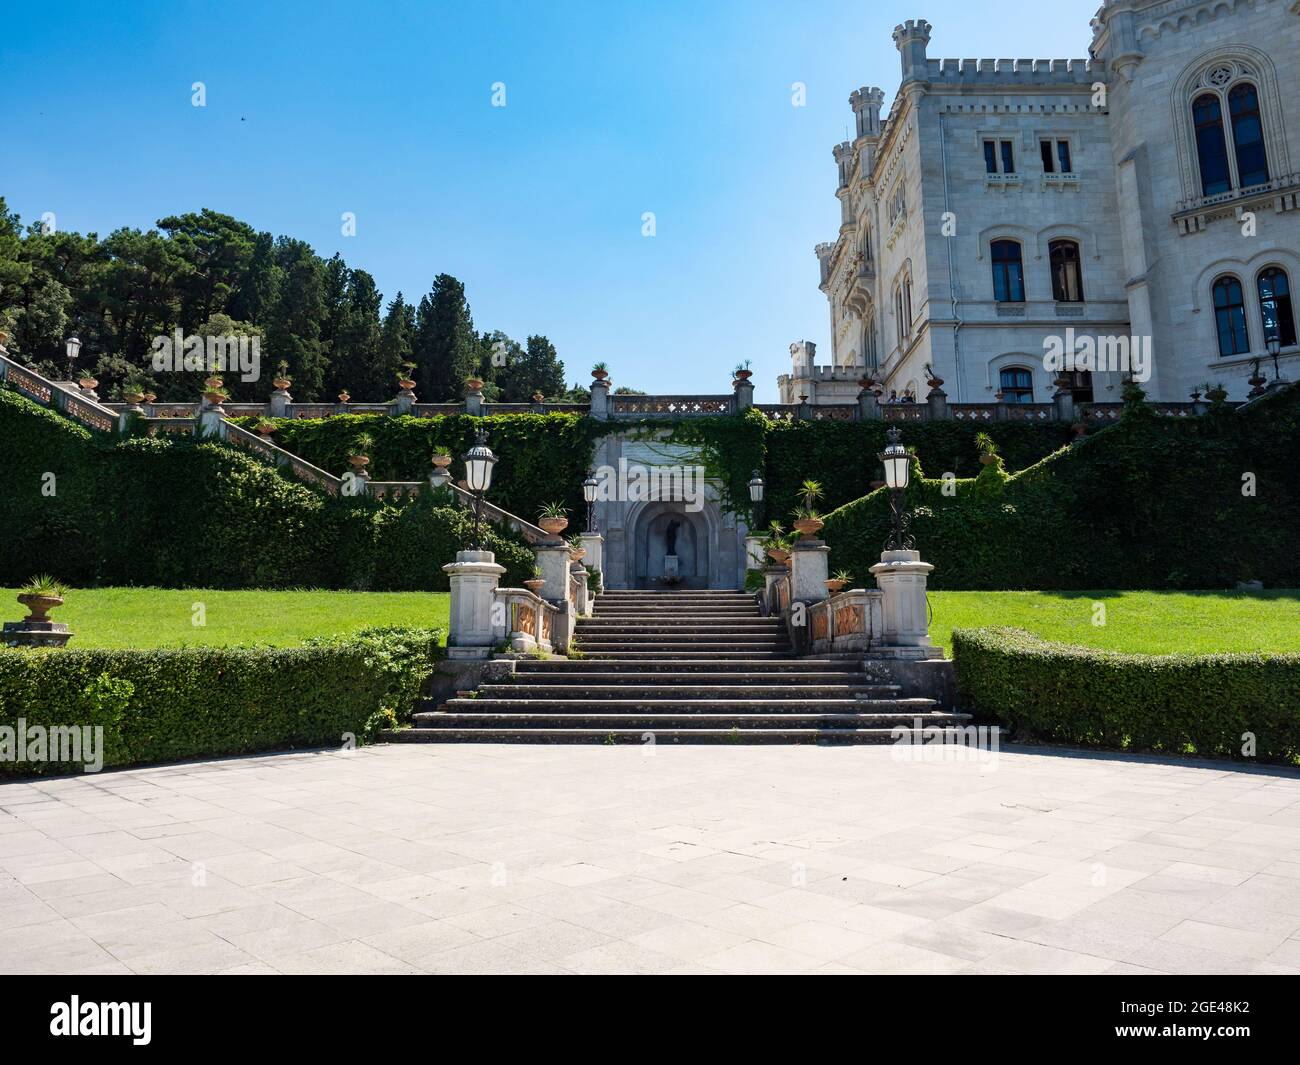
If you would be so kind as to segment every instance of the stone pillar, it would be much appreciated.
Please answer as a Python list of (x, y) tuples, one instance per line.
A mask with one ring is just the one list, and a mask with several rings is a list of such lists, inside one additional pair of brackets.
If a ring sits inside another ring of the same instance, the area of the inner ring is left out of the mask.
[(431, 487), (435, 490), (449, 484), (451, 480), (451, 476), (448, 467), (443, 467), (433, 466), (429, 474), (428, 479)]
[(577, 595), (576, 610), (579, 615), (586, 616), (591, 613), (590, 604), (590, 598), (587, 586), (587, 570), (581, 561), (572, 561), (570, 567), (570, 574), (581, 583)]
[(858, 416), (860, 420), (879, 420), (883, 417), (878, 399), (874, 391), (868, 388), (862, 388), (858, 395)]
[(764, 578), (764, 599), (769, 616), (779, 616), (781, 611), (777, 591), (777, 586), (781, 580), (789, 576), (789, 569), (783, 564), (770, 564), (763, 567), (762, 571)]
[(471, 389), (467, 391), (465, 398), (465, 408), (466, 414), (478, 416), (484, 414), (483, 405), (483, 397), (481, 389)]
[(734, 390), (733, 401), (733, 413), (738, 413), (752, 407), (753, 401), (754, 387), (751, 380), (736, 378), (733, 383)]
[(933, 649), (928, 633), (928, 614), (926, 596), (927, 577), (934, 567), (920, 560), (919, 552), (908, 550), (882, 552), (881, 561), (870, 568), (882, 595), (883, 643), (886, 647), (899, 649), (909, 656), (923, 657)]
[(1056, 420), (1069, 424), (1074, 422), (1075, 416), (1073, 394), (1068, 387), (1059, 387), (1053, 397)]
[(442, 567), (450, 578), (450, 621), (447, 645), (449, 658), (486, 658), (490, 656), (494, 640), (492, 612), (495, 591), (505, 568), (495, 562), (494, 554), (489, 551), (466, 550), (457, 553), (456, 561)]
[(546, 582), (539, 594), (543, 598), (555, 603), (567, 601), (569, 566), (569, 547), (564, 541), (558, 539), (551, 541), (545, 541), (532, 545), (542, 577)]
[(393, 401), (392, 415), (412, 415), (416, 399), (415, 394), (413, 390), (401, 389)]
[(763, 538), (750, 532), (745, 538), (746, 569), (760, 569), (765, 565), (766, 557), (762, 542)]
[(829, 596), (824, 582), (829, 578), (829, 558), (830, 548), (821, 540), (800, 538), (795, 544), (791, 553), (791, 601), (815, 602), (825, 599)]
[(580, 534), (581, 543), (586, 552), (584, 559), (586, 566), (593, 571), (603, 572), (603, 548), (604, 540), (600, 533), (588, 531)]
[(903, 83), (913, 80), (924, 80), (928, 77), (927, 62), (927, 48), (931, 34), (931, 25), (924, 19), (908, 19), (893, 30), (893, 40), (900, 54)]
[(947, 395), (939, 386), (930, 390), (927, 395), (928, 416), (929, 420), (942, 420), (947, 418)]
[(200, 402), (198, 418), (198, 436), (205, 438), (220, 438), (224, 436), (224, 425), (223, 421), (226, 412), (220, 404), (211, 404), (205, 399)]
[(269, 416), (273, 418), (289, 418), (289, 405), (293, 402), (292, 397), (287, 389), (277, 389), (270, 395), (269, 408)]
[(593, 380), (590, 389), (590, 417), (599, 420), (607, 420), (610, 413), (609, 394), (610, 388), (608, 380)]

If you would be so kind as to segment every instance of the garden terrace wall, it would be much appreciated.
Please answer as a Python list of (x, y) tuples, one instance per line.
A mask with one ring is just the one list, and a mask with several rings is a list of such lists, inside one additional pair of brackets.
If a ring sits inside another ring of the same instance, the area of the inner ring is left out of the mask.
[[(106, 767), (304, 747), (342, 747), (351, 741), (364, 742), (378, 730), (408, 719), (416, 696), (442, 653), (440, 631), (417, 629), (378, 629), (295, 648), (196, 648), (140, 650), (81, 649), (44, 650), (0, 649), (0, 726), (90, 726), (103, 726)], [(58, 774), (77, 770), (65, 764), (0, 762), (0, 775)]]
[(954, 630), (953, 651), (960, 706), (1006, 729), (1013, 737), (1116, 750), (1186, 754), (1295, 764), (1300, 757), (1300, 654), (1143, 655), (1119, 653), (1051, 643), (1016, 629)]

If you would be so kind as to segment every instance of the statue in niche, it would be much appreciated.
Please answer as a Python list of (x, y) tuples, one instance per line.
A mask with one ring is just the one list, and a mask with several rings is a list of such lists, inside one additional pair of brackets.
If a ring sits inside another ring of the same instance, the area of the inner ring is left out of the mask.
[(671, 520), (667, 526), (665, 534), (666, 552), (668, 556), (676, 556), (676, 542), (680, 523), (675, 520)]

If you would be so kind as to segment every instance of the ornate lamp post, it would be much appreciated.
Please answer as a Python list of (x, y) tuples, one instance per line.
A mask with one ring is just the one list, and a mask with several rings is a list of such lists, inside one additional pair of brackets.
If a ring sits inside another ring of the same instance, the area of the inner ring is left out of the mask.
[(65, 350), (68, 362), (68, 380), (75, 380), (75, 371), (74, 373), (75, 362), (78, 357), (82, 342), (77, 337), (73, 336), (66, 339), (65, 344)]
[(483, 496), (490, 487), (493, 471), (497, 458), (487, 445), (485, 432), (480, 429), (477, 436), (476, 444), (462, 457), (465, 465), (467, 487), (474, 497), (474, 513), (473, 550), (483, 551), (481, 535), (481, 507)]
[(1280, 373), (1278, 361), (1281, 345), (1280, 336), (1276, 328), (1270, 329), (1266, 340), (1266, 348), (1274, 364), (1275, 375), (1274, 380), (1276, 381), (1280, 380)]
[(763, 505), (765, 485), (757, 470), (748, 485), (751, 500), (755, 505), (755, 528), (763, 528)]
[(886, 485), (890, 493), (891, 519), (891, 532), (885, 546), (886, 551), (914, 550), (915, 546), (913, 538), (905, 532), (908, 518), (903, 506), (904, 494), (909, 482), (910, 472), (910, 457), (901, 442), (901, 431), (892, 427), (887, 431), (888, 445), (878, 456), (884, 467)]
[(593, 534), (596, 530), (594, 518), (594, 503), (597, 497), (598, 483), (593, 473), (589, 473), (583, 484), (583, 490), (584, 498), (587, 504), (587, 512), (586, 531)]

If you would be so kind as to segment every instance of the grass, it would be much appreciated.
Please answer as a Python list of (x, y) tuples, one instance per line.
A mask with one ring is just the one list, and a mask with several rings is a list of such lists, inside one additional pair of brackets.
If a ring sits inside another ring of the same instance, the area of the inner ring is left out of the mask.
[[(1063, 592), (930, 592), (932, 614), (931, 639), (950, 652), (952, 629), (998, 626), (1017, 626), (1048, 640), (1110, 650), (1144, 653), (1300, 652), (1300, 590), (1270, 590), (1259, 592), (1207, 592), (1095, 591)], [(1094, 624), (1094, 607), (1096, 603), (1104, 604), (1104, 624)]]
[[(74, 634), (70, 647), (136, 648), (247, 644), (295, 645), (310, 637), (346, 633), (372, 626), (412, 626), (441, 628), (445, 634), (449, 616), (449, 594), (425, 592), (268, 591), (227, 591), (203, 589), (105, 588), (67, 590), (64, 604), (51, 612), (51, 619), (67, 623)], [(26, 614), (15, 600), (16, 589), (0, 589), (0, 620), (18, 620)]]

